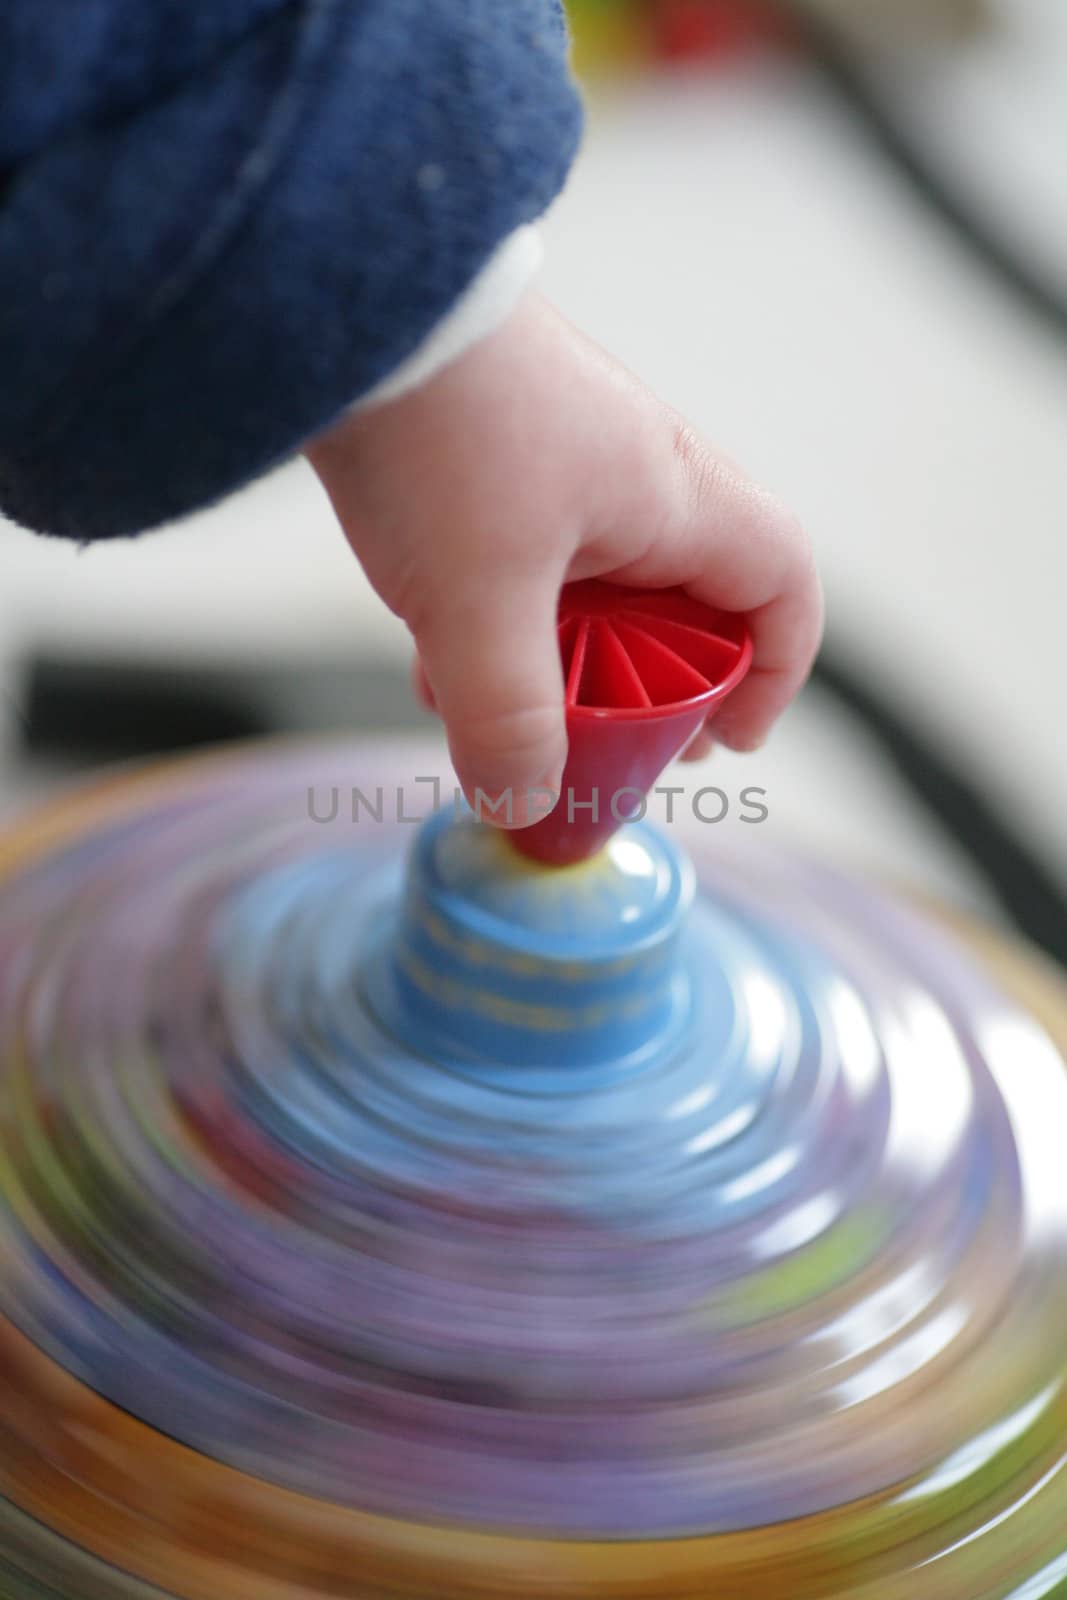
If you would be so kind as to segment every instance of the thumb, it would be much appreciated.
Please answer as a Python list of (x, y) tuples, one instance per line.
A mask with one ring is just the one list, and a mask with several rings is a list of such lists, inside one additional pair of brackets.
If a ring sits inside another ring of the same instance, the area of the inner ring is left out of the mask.
[(563, 683), (557, 632), (558, 587), (541, 574), (526, 581), (509, 574), (505, 582), (442, 585), (413, 634), (436, 706), (445, 723), (453, 763), (467, 799), (478, 814), (502, 827), (521, 827), (545, 814), (551, 803), (545, 791), (558, 795), (567, 748)]

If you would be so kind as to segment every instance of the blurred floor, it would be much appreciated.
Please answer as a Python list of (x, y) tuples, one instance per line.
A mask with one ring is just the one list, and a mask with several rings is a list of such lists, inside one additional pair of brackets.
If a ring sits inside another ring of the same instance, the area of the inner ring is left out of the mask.
[[(550, 222), (546, 291), (803, 515), (816, 539), (837, 638), (978, 771), (1009, 814), (1067, 866), (1062, 797), (1067, 791), (1067, 741), (1060, 732), (1065, 674), (1067, 357), (1038, 324), (1028, 321), (882, 166), (811, 70), (791, 63), (760, 63), (733, 77), (647, 80), (596, 95), (588, 143), (571, 187)], [(143, 651), (149, 658), (277, 663), (322, 651), (400, 665), (408, 653), (404, 631), (368, 591), (308, 470), (296, 464), (209, 514), (138, 545), (78, 551), (5, 528), (0, 539), (0, 713), (12, 720), (20, 697), (19, 664), (32, 649)], [(886, 776), (859, 734), (814, 702), (795, 711), (767, 753), (743, 762), (717, 756), (704, 781), (769, 788), (773, 825), (856, 862), (972, 899), (968, 875)], [(0, 806), (52, 781), (13, 762), (8, 743)]]

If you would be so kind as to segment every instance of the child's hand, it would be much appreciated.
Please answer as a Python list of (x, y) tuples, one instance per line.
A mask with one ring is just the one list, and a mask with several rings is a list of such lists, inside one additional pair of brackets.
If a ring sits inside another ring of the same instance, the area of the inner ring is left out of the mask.
[[(467, 796), (559, 788), (566, 747), (562, 677), (554, 622), (560, 588), (569, 579), (600, 577), (645, 588), (684, 585), (700, 600), (746, 614), (756, 642), (753, 669), (714, 721), (714, 739), (740, 751), (758, 747), (809, 671), (821, 634), (821, 594), (807, 538), (791, 515), (692, 434), (680, 418), (538, 298), (530, 297), (501, 329), (415, 392), (388, 405), (351, 414), (307, 450), (373, 587), (412, 631), (429, 686), (446, 725), (453, 762)], [(711, 742), (705, 733), (690, 750), (702, 754)], [(516, 802), (513, 822), (527, 820)]]

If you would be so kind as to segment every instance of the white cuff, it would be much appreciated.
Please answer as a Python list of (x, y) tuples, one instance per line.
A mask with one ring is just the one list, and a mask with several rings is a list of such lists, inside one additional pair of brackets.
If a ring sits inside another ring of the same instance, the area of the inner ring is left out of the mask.
[(393, 400), (423, 384), (505, 322), (537, 274), (543, 261), (543, 242), (537, 225), (527, 225), (516, 230), (497, 248), (492, 257), (454, 305), (411, 355), (356, 403), (355, 410)]

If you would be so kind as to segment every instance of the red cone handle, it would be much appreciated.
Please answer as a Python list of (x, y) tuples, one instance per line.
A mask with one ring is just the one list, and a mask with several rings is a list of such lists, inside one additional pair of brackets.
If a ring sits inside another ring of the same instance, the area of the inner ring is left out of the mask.
[(702, 604), (680, 589), (641, 591), (593, 580), (566, 585), (559, 607), (559, 637), (565, 679), (569, 749), (560, 802), (548, 817), (510, 836), (515, 847), (528, 856), (552, 865), (570, 865), (592, 855), (624, 822), (640, 811), (643, 799), (662, 772), (747, 673), (752, 657), (752, 641), (742, 618)]

